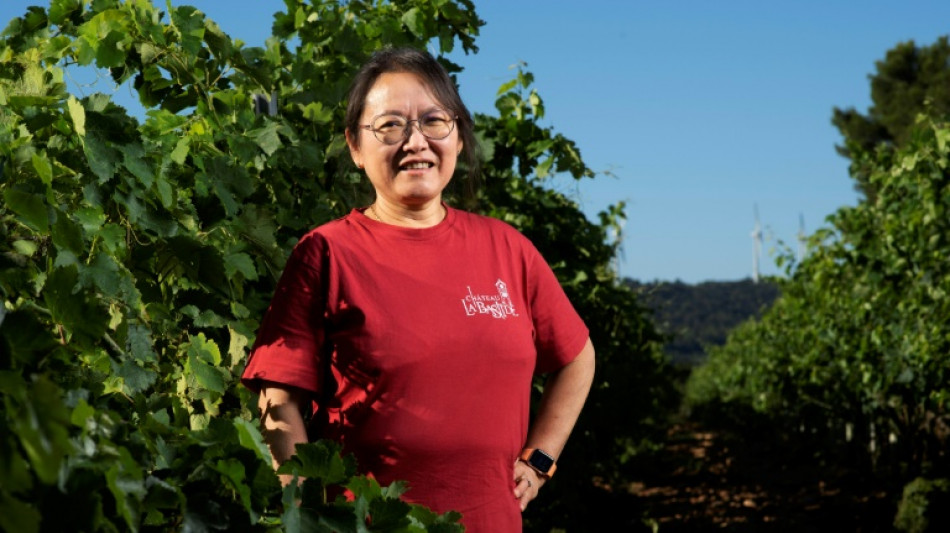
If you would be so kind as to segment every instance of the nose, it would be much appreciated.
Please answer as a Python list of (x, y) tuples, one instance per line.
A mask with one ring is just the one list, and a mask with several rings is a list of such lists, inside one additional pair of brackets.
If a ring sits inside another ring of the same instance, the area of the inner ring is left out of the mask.
[(415, 151), (427, 148), (428, 144), (428, 138), (423, 135), (420, 120), (411, 120), (407, 122), (405, 136), (406, 134), (406, 140), (402, 147), (408, 151)]

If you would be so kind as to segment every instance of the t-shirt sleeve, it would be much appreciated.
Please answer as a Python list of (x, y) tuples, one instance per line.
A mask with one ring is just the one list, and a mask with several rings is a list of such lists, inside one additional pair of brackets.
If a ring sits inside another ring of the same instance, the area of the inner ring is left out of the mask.
[(584, 347), (589, 336), (589, 331), (569, 300), (553, 272), (536, 248), (529, 243), (526, 252), (528, 278), (527, 282), (529, 303), (535, 330), (535, 343), (537, 351), (536, 373), (541, 374), (559, 369), (574, 360)]
[(300, 241), (294, 249), (284, 269), (269, 307), (265, 314), (242, 377), (243, 384), (255, 392), (260, 392), (261, 381), (274, 382), (318, 393), (323, 373), (320, 357), (320, 352), (324, 339), (325, 288), (323, 289), (325, 245), (320, 237), (310, 234)]

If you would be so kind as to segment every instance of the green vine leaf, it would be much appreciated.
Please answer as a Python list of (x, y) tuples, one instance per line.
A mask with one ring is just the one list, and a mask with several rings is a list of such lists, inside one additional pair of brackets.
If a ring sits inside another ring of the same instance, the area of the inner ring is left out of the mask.
[(117, 363), (113, 361), (113, 370), (114, 376), (121, 379), (121, 383), (122, 389), (127, 395), (132, 396), (144, 392), (152, 386), (156, 381), (158, 377), (154, 370), (144, 367), (136, 361), (126, 359)]
[(49, 218), (48, 209), (43, 197), (41, 195), (33, 194), (13, 189), (7, 189), (2, 192), (6, 204), (18, 217), (20, 221), (32, 229), (40, 233), (46, 233), (49, 229)]
[(110, 147), (108, 142), (97, 133), (88, 132), (84, 140), (83, 146), (87, 162), (90, 168), (99, 178), (99, 183), (104, 184), (113, 178), (119, 161), (118, 153)]
[(45, 185), (51, 185), (53, 177), (53, 171), (52, 166), (46, 155), (40, 152), (35, 152), (32, 156), (32, 163), (37, 174)]
[(239, 418), (235, 418), (233, 422), (238, 434), (239, 441), (241, 446), (254, 452), (263, 461), (269, 464), (271, 461), (271, 454), (267, 445), (264, 441), (263, 437), (257, 427), (249, 421)]
[(73, 96), (71, 94), (67, 100), (67, 106), (70, 117), (73, 123), (74, 130), (80, 137), (84, 137), (86, 135), (85, 124), (86, 119), (85, 115), (85, 111), (80, 102)]
[(46, 305), (55, 321), (82, 341), (89, 342), (101, 338), (105, 334), (107, 322), (107, 315), (100, 303), (80, 288), (78, 267), (74, 264), (54, 269), (47, 279), (43, 292)]
[[(421, 0), (410, 2), (289, 2), (273, 21), (274, 36), (260, 49), (232, 39), (195, 7), (142, 0), (50, 0), (48, 11), (32, 6), (0, 35), (0, 170), (3, 207), (0, 228), (9, 243), (0, 258), (0, 406), (0, 525), (21, 530), (137, 530), (285, 529), (291, 531), (462, 531), (457, 512), (440, 515), (400, 501), (406, 486), (397, 482), (384, 489), (357, 478), (356, 463), (335, 445), (315, 443), (283, 466), (308, 478), (301, 493), (291, 486), (281, 496), (268, 449), (256, 425), (257, 400), (236, 380), (290, 250), (305, 231), (363, 204), (368, 188), (349, 162), (343, 129), (344, 94), (359, 64), (383, 44), (452, 50), (457, 44), (472, 53), (481, 23), (469, 0)], [(577, 445), (599, 457), (622, 457), (626, 441), (644, 439), (666, 374), (654, 352), (651, 326), (639, 317), (632, 293), (622, 290), (609, 266), (614, 250), (600, 226), (589, 222), (568, 198), (533, 183), (535, 177), (553, 173), (590, 174), (570, 140), (536, 123), (544, 108), (526, 72), (502, 90), (501, 117), (477, 116), (476, 134), (486, 149), (482, 211), (513, 222), (552, 258), (582, 313), (601, 330), (597, 357), (637, 362), (630, 372), (610, 372), (609, 391), (629, 391), (630, 397), (592, 397), (593, 412), (610, 412), (616, 404), (632, 405), (629, 425), (597, 416), (577, 429), (580, 435), (612, 435)], [(109, 94), (69, 94), (76, 67), (133, 87), (146, 110), (143, 121), (116, 105)], [(250, 104), (254, 94), (277, 94), (278, 116), (257, 116)], [(357, 487), (360, 502), (328, 501), (324, 488)], [(611, 477), (616, 461), (600, 459), (582, 475)], [(45, 513), (68, 498), (71, 513)], [(462, 68), (442, 58), (451, 73)]]
[(216, 343), (207, 339), (203, 333), (199, 333), (197, 336), (193, 336), (187, 346), (187, 361), (185, 365), (185, 373), (195, 379), (198, 386), (204, 389), (220, 394), (224, 394), (226, 387), (225, 377), (221, 368), (221, 355)]
[(271, 156), (282, 144), (277, 132), (279, 127), (278, 123), (274, 122), (270, 122), (261, 128), (248, 131), (247, 136), (255, 142), (266, 155)]
[(26, 533), (38, 533), (40, 529), (41, 517), (40, 513), (30, 504), (14, 497), (4, 491), (0, 491), (0, 528), (6, 531), (14, 531)]
[(16, 423), (13, 429), (19, 439), (33, 470), (42, 482), (52, 485), (57, 479), (62, 463), (73, 448), (68, 435), (69, 414), (59, 398), (60, 391), (54, 384), (44, 377), (40, 377), (28, 387), (29, 396), (13, 410)]

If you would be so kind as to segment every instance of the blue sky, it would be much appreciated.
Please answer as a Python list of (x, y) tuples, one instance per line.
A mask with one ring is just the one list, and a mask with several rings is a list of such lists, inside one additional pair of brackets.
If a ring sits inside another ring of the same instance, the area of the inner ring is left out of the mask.
[[(889, 48), (907, 39), (925, 45), (950, 32), (950, 2), (933, 0), (885, 1), (878, 0), (769, 2), (724, 0), (653, 1), (589, 0), (582, 2), (523, 0), (475, 2), (477, 11), (486, 24), (476, 42), (480, 49), (476, 55), (452, 55), (466, 69), (459, 78), (463, 98), (474, 112), (492, 113), (497, 87), (512, 77), (511, 64), (526, 62), (546, 107), (545, 123), (576, 141), (586, 162), (595, 170), (612, 173), (579, 183), (561, 179), (552, 185), (573, 196), (590, 216), (621, 199), (628, 205), (620, 273), (641, 280), (735, 280), (752, 276), (754, 210), (757, 205), (765, 239), (761, 264), (762, 274), (779, 274), (772, 252), (781, 240), (794, 247), (801, 216), (810, 234), (837, 208), (858, 202), (844, 159), (833, 148), (842, 139), (830, 122), (833, 107), (865, 109), (870, 105), (868, 76)], [(272, 13), (283, 8), (282, 0), (172, 0), (200, 7), (229, 34), (255, 47), (269, 35)], [(0, 21), (22, 14), (24, 7), (45, 1), (2, 0)]]

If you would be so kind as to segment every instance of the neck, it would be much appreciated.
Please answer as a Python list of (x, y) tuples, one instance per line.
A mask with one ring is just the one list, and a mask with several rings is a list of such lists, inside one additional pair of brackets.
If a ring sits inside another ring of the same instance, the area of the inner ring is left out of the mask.
[(434, 226), (442, 222), (447, 215), (447, 210), (442, 204), (440, 199), (433, 200), (420, 207), (395, 206), (377, 197), (376, 201), (363, 213), (370, 218), (383, 223), (402, 227), (419, 228), (425, 228)]

